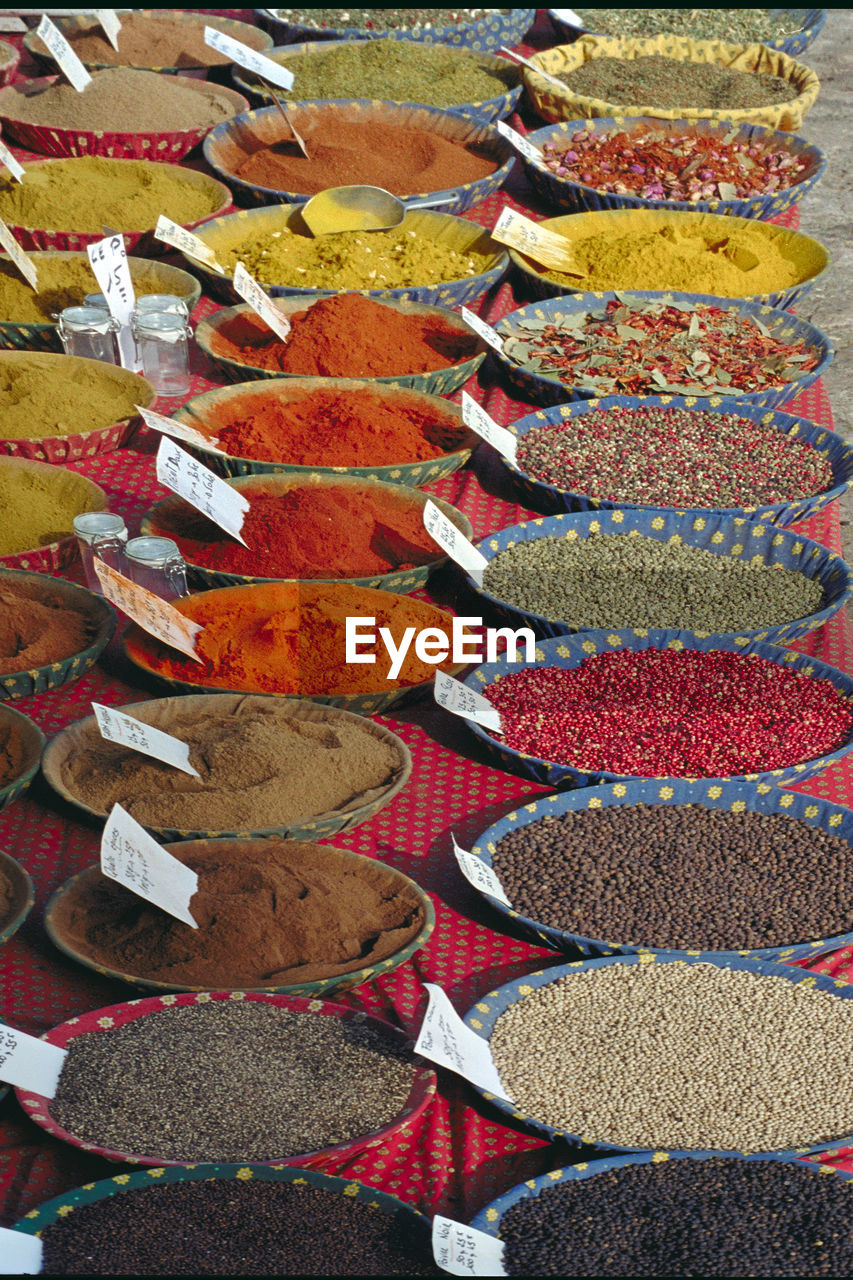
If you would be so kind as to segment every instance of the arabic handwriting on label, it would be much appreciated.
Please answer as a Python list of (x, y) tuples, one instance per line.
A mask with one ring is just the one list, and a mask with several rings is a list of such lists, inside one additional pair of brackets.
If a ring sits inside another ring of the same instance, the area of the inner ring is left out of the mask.
[(148, 427), (189, 443), (221, 454), (222, 450), (218, 448), (218, 438), (208, 437), (197, 431), (193, 428), (166, 417), (152, 410), (136, 405), (135, 407)]
[(192, 928), (198, 927), (190, 911), (189, 904), (197, 889), (198, 875), (174, 857), (119, 805), (115, 804), (108, 818), (101, 842), (101, 871), (107, 877), (116, 881)]
[(479, 337), (496, 351), (503, 353), (503, 340), (497, 332), (488, 324), (466, 308), (462, 306), (461, 311), (462, 318)]
[(92, 705), (101, 735), (106, 740), (116, 742), (177, 768), (194, 777), (200, 776), (189, 761), (189, 744), (115, 709), (93, 702)]
[(503, 121), (498, 121), (495, 128), (507, 139), (520, 154), (533, 163), (543, 164), (543, 154), (523, 136)]
[(0, 1028), (0, 1080), (47, 1098), (53, 1098), (66, 1055), (65, 1050), (3, 1024)]
[(34, 289), (38, 288), (37, 268), (32, 260), (21, 247), (5, 222), (0, 219), (0, 244), (6, 251), (14, 264), (27, 282)]
[(445, 673), (438, 671), (435, 677), (434, 694), (436, 703), (455, 715), (475, 721), (491, 732), (499, 733), (503, 732), (498, 711), (486, 698), (470, 689), (466, 685)]
[(195, 650), (195, 638), (203, 627), (185, 616), (167, 602), (119, 573), (96, 556), (93, 560), (93, 566), (100, 582), (105, 598), (145, 630), (163, 642), (199, 662), (203, 661)]
[(43, 1268), (43, 1246), (40, 1237), (21, 1231), (0, 1227), (0, 1256), (3, 1260), (0, 1264), (0, 1274), (11, 1275), (36, 1275), (41, 1273)]
[(231, 536), (247, 546), (241, 534), (243, 521), (250, 504), (244, 496), (180, 447), (171, 437), (164, 434), (161, 438), (156, 460), (156, 468), (158, 480), (213, 520)]
[(497, 876), (493, 870), (485, 861), (459, 846), (455, 838), (451, 832), (454, 852), (457, 862), (464, 876), (473, 887), (493, 897), (508, 907), (512, 905), (507, 897)]
[(50, 52), (64, 74), (78, 92), (82, 92), (91, 82), (91, 77), (69, 43), (58, 28), (45, 14), (41, 19), (36, 33)]
[(423, 523), (427, 531), (440, 547), (444, 550), (465, 570), (481, 573), (488, 563), (486, 559), (465, 536), (440, 510), (432, 501), (428, 499), (423, 510)]
[(509, 462), (516, 463), (517, 453), (517, 438), (509, 431), (495, 423), (488, 413), (468, 393), (462, 391), (462, 417), (466, 425), (473, 430), (505, 457)]
[(234, 271), (233, 282), (235, 290), (282, 341), (287, 341), (291, 332), (291, 325), (289, 320), (278, 308), (258, 283), (248, 272), (242, 263), (238, 263)]
[(293, 73), (271, 59), (211, 27), (205, 27), (204, 32), (206, 44), (246, 69), (287, 90), (292, 88), (294, 81)]
[(441, 1066), (448, 1067), (476, 1086), (510, 1102), (493, 1061), (488, 1041), (480, 1036), (459, 1017), (442, 988), (434, 984), (424, 983), (429, 995), (429, 1002), (414, 1050)]
[(571, 274), (583, 274), (575, 269), (570, 243), (565, 238), (532, 221), (509, 207), (504, 207), (491, 233), (493, 239), (515, 248), (545, 266)]
[(118, 37), (122, 25), (115, 10), (95, 10), (94, 12), (98, 21), (115, 51), (119, 52)]
[(444, 1270), (455, 1276), (472, 1276), (481, 1277), (506, 1275), (504, 1260), (504, 1242), (498, 1238), (437, 1214), (432, 1221), (432, 1243), (434, 1262)]
[(154, 237), (160, 241), (178, 249), (201, 262), (223, 276), (227, 274), (215, 257), (215, 253), (196, 235), (160, 214), (155, 228)]

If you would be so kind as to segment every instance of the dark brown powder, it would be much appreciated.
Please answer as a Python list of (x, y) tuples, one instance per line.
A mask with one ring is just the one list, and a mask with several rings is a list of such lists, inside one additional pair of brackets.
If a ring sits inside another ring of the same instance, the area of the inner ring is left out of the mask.
[(263, 33), (244, 24), (239, 24), (239, 33), (206, 14), (190, 15), (195, 21), (189, 22), (167, 13), (158, 15), (124, 11), (121, 15), (122, 24), (118, 39), (119, 51), (114, 50), (97, 21), (82, 28), (69, 28), (60, 22), (62, 30), (77, 55), (84, 63), (144, 67), (175, 67), (188, 68), (227, 64), (231, 59), (206, 46), (204, 39), (205, 24), (219, 29), (255, 49), (267, 47)]
[(62, 660), (86, 649), (94, 639), (96, 628), (91, 618), (82, 611), (71, 606), (66, 598), (58, 592), (52, 593), (41, 586), (10, 584), (7, 580), (0, 588), (0, 675), (30, 670)]
[(21, 772), (24, 766), (26, 758), (23, 741), (16, 725), (12, 724), (0, 725), (0, 787), (4, 787), (14, 782)]
[(11, 881), (4, 871), (0, 868), (0, 929), (5, 928), (10, 922), (17, 912), (18, 903), (15, 889)]

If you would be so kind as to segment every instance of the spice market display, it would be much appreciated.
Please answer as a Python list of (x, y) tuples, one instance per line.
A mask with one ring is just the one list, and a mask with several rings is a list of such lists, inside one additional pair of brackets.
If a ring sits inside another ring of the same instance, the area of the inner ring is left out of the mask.
[[(827, 10), (237, 10), (5, 11), (14, 58), (0, 88), (0, 1030), (0, 1274), (277, 1275), (850, 1275), (853, 1262), (845, 1182), (853, 1178), (853, 765), (853, 638), (846, 609), (853, 573), (841, 557), (840, 501), (853, 483), (853, 451), (835, 431), (824, 379), (832, 341), (810, 322), (810, 290), (838, 270), (819, 241), (796, 233), (826, 158), (797, 132), (819, 89), (808, 55)], [(293, 200), (337, 188), (316, 224)], [(369, 192), (378, 185), (401, 198), (399, 222)], [(559, 85), (518, 66), (515, 57), (544, 59)], [(830, 9), (823, 39), (837, 40), (841, 19)]]

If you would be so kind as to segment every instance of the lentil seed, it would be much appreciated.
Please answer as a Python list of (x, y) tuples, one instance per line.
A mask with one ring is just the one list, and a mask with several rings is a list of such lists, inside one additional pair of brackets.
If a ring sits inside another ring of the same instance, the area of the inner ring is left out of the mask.
[(707, 808), (700, 804), (637, 804), (568, 811), (511, 830), (497, 842), (491, 864), (515, 910), (548, 926), (586, 937), (642, 947), (737, 950), (778, 946), (834, 936), (850, 929), (850, 903), (853, 898), (853, 850), (847, 841), (804, 820), (781, 814)]
[(260, 1001), (219, 1001), (163, 1008), (115, 1029), (79, 1035), (70, 1041), (58, 1088), (49, 1108), (51, 1116), (75, 1136), (110, 1150), (183, 1162), (265, 1160), (321, 1149), (372, 1131), (393, 1118), (405, 1105), (415, 1074), (415, 1066), (397, 1043), (356, 1022), (288, 1010)]
[(853, 1131), (853, 1004), (827, 992), (769, 975), (699, 963), (616, 963), (572, 973), (537, 989), (499, 1015), (491, 1036), (492, 1055), (501, 1079), (520, 1113), (589, 1142), (603, 1142), (633, 1148), (738, 1150), (752, 1152), (798, 1148), (829, 1141)]

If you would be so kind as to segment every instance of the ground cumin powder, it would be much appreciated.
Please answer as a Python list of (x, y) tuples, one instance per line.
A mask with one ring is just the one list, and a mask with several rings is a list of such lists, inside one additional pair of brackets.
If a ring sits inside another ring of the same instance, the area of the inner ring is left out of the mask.
[(24, 745), (18, 729), (15, 724), (0, 725), (0, 788), (9, 785), (21, 774), (26, 759)]
[[(38, 289), (34, 291), (7, 258), (0, 259), (0, 320), (16, 323), (52, 323), (65, 306), (82, 305), (86, 295), (100, 290), (86, 255), (54, 255), (43, 253), (33, 255), (38, 274)], [(171, 280), (166, 283), (157, 265), (133, 258), (128, 261), (136, 297), (166, 291), (181, 295), (181, 288)]]
[(59, 467), (35, 463), (26, 468), (15, 459), (0, 459), (0, 556), (10, 556), (23, 551), (45, 546), (73, 535), (73, 517), (86, 511), (103, 509), (103, 498), (78, 474)]
[(196, 931), (91, 868), (60, 899), (51, 922), (58, 936), (97, 964), (138, 977), (179, 985), (224, 989), (290, 985), (349, 973), (385, 959), (410, 941), (424, 925), (424, 912), (412, 885), (402, 876), (379, 862), (321, 845), (267, 838), (253, 841), (191, 842), (167, 847), (174, 856), (197, 872), (200, 881), (189, 908), (199, 927)]
[(94, 639), (98, 627), (82, 608), (75, 608), (63, 595), (40, 584), (19, 583), (6, 579), (0, 581), (0, 675), (30, 670), (62, 660), (87, 648)]
[(31, 352), (22, 357), (2, 358), (7, 353), (0, 353), (0, 439), (33, 439), (83, 433), (103, 428), (136, 416), (135, 404), (148, 405), (152, 395), (150, 387), (142, 380), (118, 376), (111, 366), (100, 361), (76, 358), (50, 353)]
[(191, 14), (181, 10), (181, 17), (166, 14), (125, 11), (121, 13), (121, 29), (118, 40), (119, 50), (114, 50), (97, 20), (81, 27), (60, 24), (75, 53), (85, 64), (130, 65), (145, 67), (166, 67), (195, 68), (227, 64), (231, 58), (208, 47), (204, 40), (204, 26), (208, 25), (227, 34), (254, 49), (267, 47), (263, 33), (241, 22), (238, 30), (205, 13)]

